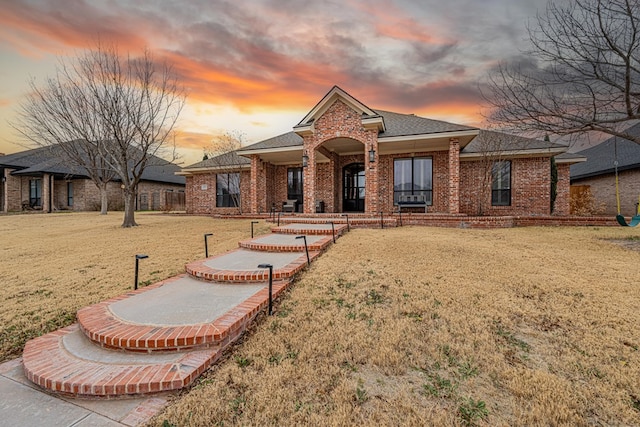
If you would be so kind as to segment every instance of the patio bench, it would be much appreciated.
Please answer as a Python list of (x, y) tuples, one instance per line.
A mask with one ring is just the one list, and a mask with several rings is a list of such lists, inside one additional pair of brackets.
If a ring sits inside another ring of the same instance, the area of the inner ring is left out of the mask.
[(397, 204), (400, 213), (402, 210), (402, 208), (424, 207), (425, 214), (427, 213), (428, 205), (427, 200), (425, 195), (422, 194), (418, 195), (400, 195)]

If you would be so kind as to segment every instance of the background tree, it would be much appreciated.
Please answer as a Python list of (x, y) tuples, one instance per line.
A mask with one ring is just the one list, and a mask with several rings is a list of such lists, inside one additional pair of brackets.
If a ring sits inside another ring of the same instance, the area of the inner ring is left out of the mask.
[(205, 154), (208, 165), (215, 168), (217, 175), (228, 177), (225, 181), (224, 185), (234, 205), (242, 212), (242, 205), (240, 197), (241, 175), (241, 169), (246, 167), (250, 164), (250, 160), (245, 157), (238, 156), (235, 152), (241, 148), (245, 142), (245, 135), (237, 131), (226, 132), (213, 138), (210, 146), (205, 149)]
[(18, 122), (13, 126), (34, 143), (43, 147), (58, 143), (64, 149), (68, 141), (81, 140), (82, 153), (66, 153), (88, 171), (94, 167), (90, 162), (91, 158), (99, 159), (100, 169), (112, 171), (120, 180), (123, 191), (125, 212), (122, 227), (135, 226), (135, 203), (137, 186), (145, 169), (154, 157), (164, 153), (171, 140), (171, 135), (185, 100), (184, 91), (166, 63), (156, 65), (150, 52), (146, 50), (139, 56), (121, 56), (116, 47), (99, 45), (71, 59), (59, 58), (55, 76), (47, 79), (43, 87), (39, 87), (32, 80), (32, 92), (21, 105)]
[(640, 3), (636, 0), (571, 0), (560, 5), (549, 3), (544, 13), (538, 15), (536, 25), (529, 28), (529, 36), (532, 47), (526, 56), (534, 62), (519, 66), (501, 65), (489, 81), (490, 92), (484, 95), (494, 109), (488, 119), (500, 127), (518, 131), (574, 135), (591, 131), (596, 131), (620, 137), (640, 144), (640, 136), (625, 132), (636, 120), (640, 119)]

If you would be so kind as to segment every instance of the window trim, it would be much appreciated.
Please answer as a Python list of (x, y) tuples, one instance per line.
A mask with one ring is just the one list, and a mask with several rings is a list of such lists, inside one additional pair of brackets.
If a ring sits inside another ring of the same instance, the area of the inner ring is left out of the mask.
[(67, 206), (69, 207), (73, 207), (74, 203), (74, 189), (73, 182), (68, 180), (67, 185)]
[[(222, 173), (216, 174), (216, 208), (236, 208), (240, 207), (241, 201), (241, 193), (240, 189), (241, 185), (241, 176), (240, 172), (231, 172), (227, 173)], [(230, 177), (233, 175), (237, 175), (237, 193), (231, 193), (231, 182)], [(219, 189), (219, 178), (226, 176), (226, 187), (227, 193), (223, 193), (225, 189)]]
[[(42, 179), (40, 178), (29, 179), (29, 204), (31, 207), (42, 206)], [(35, 196), (33, 196), (32, 190), (35, 190)]]
[[(512, 183), (513, 175), (512, 171), (513, 165), (511, 160), (498, 160), (493, 163), (492, 168), (491, 198), (491, 206), (512, 206)], [(502, 163), (509, 164), (508, 171), (508, 188), (501, 188), (502, 180), (497, 174), (501, 169), (497, 166)], [(499, 188), (495, 188), (497, 182)]]
[[(410, 194), (410, 195), (427, 193), (427, 206), (433, 206), (433, 166), (434, 162), (432, 156), (419, 156), (415, 157), (398, 157), (393, 159), (393, 205), (398, 206), (398, 200), (397, 195), (406, 194)], [(415, 159), (421, 160), (422, 159), (426, 159), (430, 160), (431, 166), (431, 188), (428, 190), (416, 190), (414, 178), (415, 178)], [(411, 190), (396, 190), (395, 174), (396, 168), (396, 161), (400, 160), (411, 160)]]

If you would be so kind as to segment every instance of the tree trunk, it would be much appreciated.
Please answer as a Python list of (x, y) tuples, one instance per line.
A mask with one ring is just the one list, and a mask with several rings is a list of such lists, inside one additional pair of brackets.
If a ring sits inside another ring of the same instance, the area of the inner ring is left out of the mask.
[(135, 205), (136, 193), (133, 189), (126, 188), (124, 191), (124, 219), (122, 225), (123, 228), (133, 227), (138, 225), (135, 221)]
[(101, 199), (101, 209), (100, 214), (102, 215), (106, 215), (108, 211), (108, 200), (107, 183), (103, 183), (101, 187), (99, 187), (100, 191)]

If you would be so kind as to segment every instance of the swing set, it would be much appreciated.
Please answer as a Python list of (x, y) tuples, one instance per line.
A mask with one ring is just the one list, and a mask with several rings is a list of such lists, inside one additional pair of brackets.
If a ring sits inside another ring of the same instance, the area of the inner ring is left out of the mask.
[(616, 219), (621, 226), (635, 227), (640, 224), (640, 194), (639, 199), (636, 205), (636, 210), (635, 214), (631, 219), (629, 223), (626, 222), (626, 218), (621, 214), (621, 207), (619, 185), (618, 165), (617, 152), (617, 137), (614, 140), (614, 152), (615, 158), (614, 162), (615, 178), (616, 197), (617, 207), (617, 212)]

